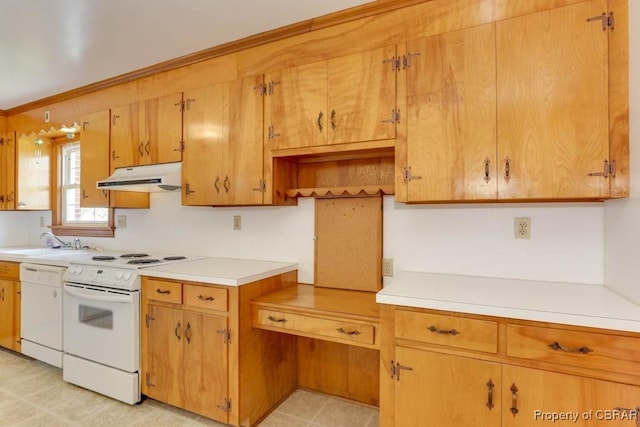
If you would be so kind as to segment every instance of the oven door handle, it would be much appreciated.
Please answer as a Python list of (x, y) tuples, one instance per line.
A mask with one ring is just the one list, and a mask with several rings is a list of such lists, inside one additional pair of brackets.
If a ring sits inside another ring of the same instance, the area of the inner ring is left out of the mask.
[(73, 296), (87, 300), (98, 301), (110, 302), (129, 303), (133, 303), (135, 299), (128, 295), (120, 295), (110, 294), (106, 292), (85, 292), (65, 286), (64, 288), (67, 293)]

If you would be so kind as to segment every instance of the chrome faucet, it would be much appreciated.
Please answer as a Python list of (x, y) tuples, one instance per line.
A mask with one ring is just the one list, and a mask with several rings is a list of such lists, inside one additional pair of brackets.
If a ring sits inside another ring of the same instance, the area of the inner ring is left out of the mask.
[[(60, 243), (62, 247), (67, 248), (74, 248), (74, 246), (70, 242), (66, 242), (62, 240), (56, 236), (51, 232), (44, 232), (40, 235), (40, 239), (45, 238), (43, 237), (48, 236), (54, 239)], [(79, 239), (75, 239), (77, 240), (77, 242), (76, 246), (81, 246), (79, 243)]]

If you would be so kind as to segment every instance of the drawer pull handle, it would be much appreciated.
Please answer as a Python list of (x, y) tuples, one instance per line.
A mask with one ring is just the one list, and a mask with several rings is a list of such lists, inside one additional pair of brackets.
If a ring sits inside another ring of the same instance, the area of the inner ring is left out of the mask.
[(445, 330), (436, 328), (434, 325), (429, 326), (431, 327), (426, 328), (433, 333), (436, 333), (446, 335), (450, 335), (454, 336), (460, 333), (460, 332), (455, 329)]
[(336, 331), (343, 334), (351, 336), (356, 336), (361, 334), (361, 332), (357, 330), (349, 331), (345, 330), (344, 328), (340, 327), (341, 328), (337, 328)]
[(197, 299), (204, 301), (214, 301), (215, 299), (214, 297), (210, 296), (204, 297), (206, 296), (200, 295), (198, 295)]
[(512, 404), (510, 410), (510, 411), (513, 415), (515, 417), (518, 412), (519, 412), (517, 408), (517, 395), (518, 389), (514, 382), (510, 389), (510, 390), (512, 394)]
[(547, 345), (552, 349), (557, 351), (561, 351), (571, 353), (577, 353), (586, 354), (593, 351), (593, 350), (585, 346), (584, 346), (577, 348), (565, 347), (560, 344), (556, 341), (551, 344)]
[(486, 405), (490, 411), (494, 406), (493, 401), (493, 389), (495, 385), (494, 384), (491, 379), (486, 383), (486, 384), (488, 392), (487, 400), (487, 404)]
[(276, 318), (271, 315), (270, 314), (267, 319), (273, 322), (276, 322), (283, 323), (287, 322), (287, 319), (285, 318)]
[(159, 294), (167, 294), (167, 295), (171, 293), (171, 291), (169, 290), (163, 290), (158, 288), (157, 290), (156, 288), (156, 292)]

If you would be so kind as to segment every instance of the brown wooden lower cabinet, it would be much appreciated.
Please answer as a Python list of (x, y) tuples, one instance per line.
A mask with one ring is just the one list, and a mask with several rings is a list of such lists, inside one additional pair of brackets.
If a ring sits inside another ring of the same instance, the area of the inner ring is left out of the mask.
[[(381, 306), (381, 369), (380, 418), (382, 426), (420, 426), (457, 427), (472, 426), (537, 427), (542, 425), (567, 426), (637, 426), (640, 418), (640, 364), (638, 360), (638, 334), (633, 333), (438, 311), (389, 306)], [(493, 348), (480, 343), (471, 348), (467, 343), (476, 341), (481, 335), (482, 341), (497, 343)], [(483, 325), (483, 334), (474, 337), (479, 325)], [(407, 325), (411, 326), (411, 333), (407, 333)]]
[(21, 284), (19, 280), (19, 263), (5, 262), (0, 262), (0, 346), (16, 351), (20, 352), (21, 348), (20, 338), (21, 340), (20, 315), (21, 302), (20, 300)]
[(250, 301), (263, 294), (295, 284), (298, 274), (294, 271), (237, 287), (185, 282), (158, 278), (144, 277), (142, 283), (142, 393), (149, 397), (231, 425), (254, 426), (274, 407), (296, 388), (295, 376), (289, 375), (297, 369), (295, 357), (283, 357), (296, 353), (296, 341), (290, 336), (252, 328)]

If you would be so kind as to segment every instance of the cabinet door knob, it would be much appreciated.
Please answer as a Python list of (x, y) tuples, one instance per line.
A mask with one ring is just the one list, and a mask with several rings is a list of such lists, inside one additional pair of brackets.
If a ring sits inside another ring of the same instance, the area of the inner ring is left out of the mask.
[(178, 321), (176, 326), (174, 330), (174, 334), (177, 338), (179, 341), (181, 338), (181, 333), (180, 329), (181, 327), (181, 323)]
[(586, 346), (585, 346), (573, 348), (571, 347), (565, 347), (560, 344), (556, 341), (547, 346), (556, 351), (561, 351), (571, 353), (578, 353), (585, 354), (594, 351)]
[(427, 328), (430, 332), (435, 333), (446, 335), (450, 335), (454, 336), (459, 334), (460, 332), (455, 329), (445, 330), (436, 328), (433, 324), (431, 326)]
[(510, 389), (510, 390), (512, 394), (512, 404), (510, 410), (510, 411), (513, 415), (515, 417), (519, 411), (517, 408), (517, 395), (518, 389), (514, 382)]

